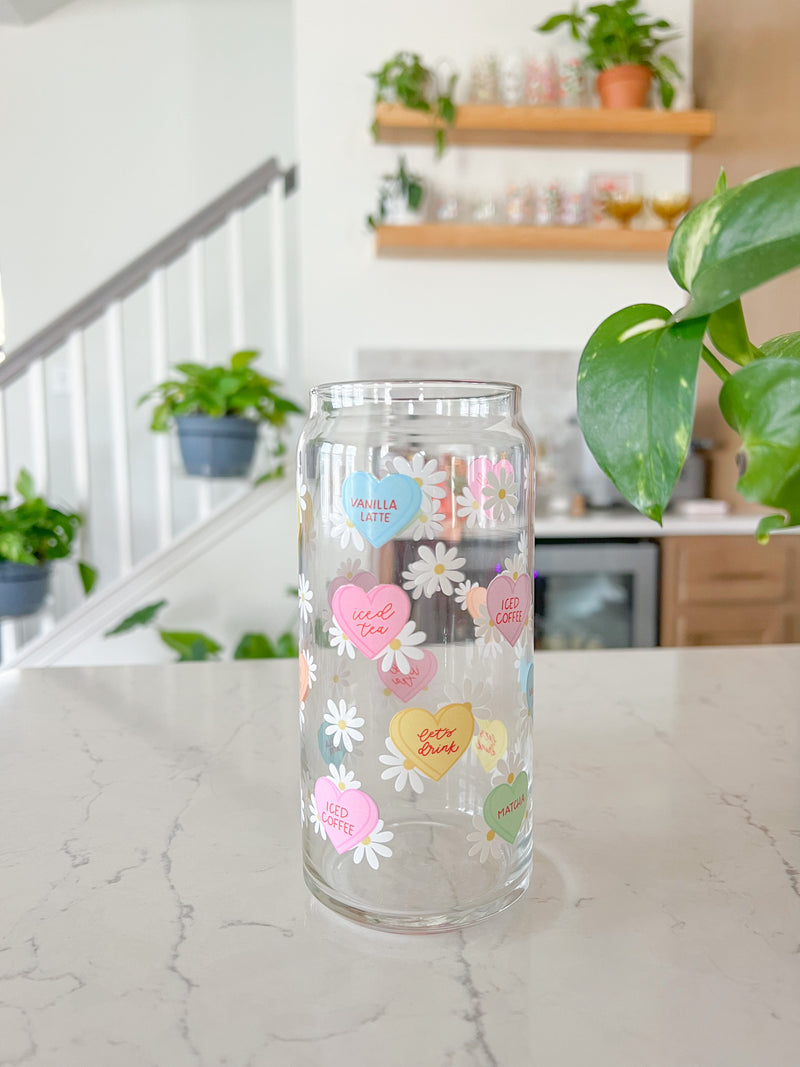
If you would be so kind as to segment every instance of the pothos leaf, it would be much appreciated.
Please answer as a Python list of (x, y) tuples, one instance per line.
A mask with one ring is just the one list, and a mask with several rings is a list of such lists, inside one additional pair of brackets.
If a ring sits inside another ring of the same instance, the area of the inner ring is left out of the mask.
[(697, 372), (706, 323), (706, 318), (669, 326), (670, 312), (662, 306), (645, 304), (629, 307), (607, 318), (591, 337), (583, 352), (578, 373), (578, 419), (587, 443), (599, 465), (623, 495), (641, 512), (659, 523), (683, 465), (689, 447), (694, 411)]
[(800, 359), (789, 355), (768, 357), (755, 361), (738, 371), (725, 382), (720, 392), (720, 408), (727, 422), (741, 436), (745, 463), (745, 468), (737, 484), (737, 490), (747, 500), (784, 510), (785, 516), (771, 516), (760, 524), (757, 534), (760, 540), (766, 540), (773, 529), (800, 524)]

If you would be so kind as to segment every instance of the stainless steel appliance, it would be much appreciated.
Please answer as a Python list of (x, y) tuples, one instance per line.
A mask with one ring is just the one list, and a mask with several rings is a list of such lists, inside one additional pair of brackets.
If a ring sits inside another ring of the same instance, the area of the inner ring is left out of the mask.
[(656, 646), (658, 639), (658, 543), (649, 540), (536, 541), (534, 574), (535, 646), (544, 649), (639, 647)]

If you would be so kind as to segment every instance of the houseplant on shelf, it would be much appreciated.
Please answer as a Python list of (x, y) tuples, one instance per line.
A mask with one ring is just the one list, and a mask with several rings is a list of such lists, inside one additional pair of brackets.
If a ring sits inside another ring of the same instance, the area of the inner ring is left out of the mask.
[[(438, 79), (434, 71), (424, 65), (419, 54), (408, 52), (398, 52), (376, 71), (369, 74), (375, 84), (374, 106), (383, 103), (398, 103), (405, 107), (431, 115), (440, 121), (435, 130), (435, 142), (437, 155), (441, 155), (445, 146), (445, 126), (451, 126), (455, 119), (456, 108), (452, 98), (458, 74), (448, 72), (442, 79)], [(378, 127), (376, 119), (371, 127), (372, 136), (377, 137)]]
[[(51, 574), (51, 561), (69, 556), (82, 519), (77, 513), (63, 511), (53, 506), (36, 493), (31, 475), (23, 468), (16, 479), (15, 487), (22, 500), (13, 508), (7, 495), (0, 496), (0, 617), (21, 617), (33, 614), (41, 608), (48, 593)], [(79, 562), (78, 567), (84, 590), (88, 594), (96, 579), (96, 571), (84, 562)]]
[(422, 178), (418, 175), (409, 172), (406, 167), (405, 157), (400, 156), (396, 173), (382, 176), (378, 194), (378, 204), (375, 214), (367, 216), (367, 223), (371, 230), (384, 223), (395, 225), (407, 225), (417, 223), (421, 218), (424, 187)]
[[(675, 312), (653, 304), (634, 305), (612, 314), (594, 332), (582, 354), (578, 375), (578, 417), (584, 437), (597, 462), (621, 492), (640, 512), (660, 522), (686, 457), (691, 437), (699, 362), (702, 358), (721, 380), (719, 403), (723, 417), (741, 439), (737, 490), (747, 500), (779, 510), (760, 519), (756, 537), (763, 543), (773, 531), (800, 524), (800, 332), (785, 334), (754, 346), (747, 333), (740, 296), (765, 282), (800, 265), (800, 166), (761, 175), (728, 190), (723, 172), (711, 197), (691, 210), (675, 230), (668, 252), (668, 267), (674, 279), (688, 294), (687, 304)], [(731, 365), (730, 369), (706, 344), (706, 338)]]
[[(182, 457), (187, 474), (214, 477), (239, 477), (247, 474), (253, 459), (259, 423), (266, 423), (275, 435), (270, 455), (276, 459), (286, 453), (282, 435), (289, 414), (303, 411), (294, 402), (278, 394), (274, 389), (280, 383), (262, 375), (250, 365), (259, 354), (257, 350), (245, 350), (234, 353), (227, 365), (209, 366), (188, 362), (175, 365), (182, 378), (168, 380), (157, 385), (141, 398), (139, 404), (158, 399), (152, 415), (151, 430), (165, 432), (173, 420), (176, 426)], [(283, 474), (282, 465), (278, 465), (268, 476), (276, 477)]]
[(652, 79), (657, 80), (662, 105), (669, 109), (674, 98), (674, 79), (682, 77), (675, 64), (668, 56), (655, 54), (667, 43), (677, 38), (680, 34), (665, 32), (674, 29), (666, 19), (651, 19), (639, 6), (639, 0), (616, 0), (616, 3), (592, 5), (581, 15), (576, 4), (570, 12), (553, 15), (536, 28), (539, 32), (548, 33), (567, 25), (572, 37), (586, 48), (585, 64), (597, 72), (597, 88), (603, 108), (643, 107), (646, 103)]

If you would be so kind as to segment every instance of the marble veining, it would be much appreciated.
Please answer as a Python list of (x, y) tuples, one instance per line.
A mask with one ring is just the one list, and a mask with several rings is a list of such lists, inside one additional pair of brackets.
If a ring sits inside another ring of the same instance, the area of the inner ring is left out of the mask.
[(61, 1067), (266, 1067), (368, 1064), (472, 1067), (593, 1063), (593, 1067), (794, 1064), (800, 1042), (800, 647), (744, 650), (638, 651), (536, 654), (535, 871), (529, 894), (505, 913), (457, 933), (401, 937), (362, 929), (327, 911), (305, 891), (300, 868), (294, 662), (9, 671), (0, 680), (0, 1063)]

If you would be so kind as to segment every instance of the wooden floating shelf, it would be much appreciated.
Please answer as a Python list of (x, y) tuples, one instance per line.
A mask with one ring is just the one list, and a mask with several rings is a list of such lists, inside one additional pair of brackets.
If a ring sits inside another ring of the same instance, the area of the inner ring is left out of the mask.
[[(691, 147), (710, 136), (714, 130), (714, 114), (706, 110), (668, 111), (647, 108), (633, 109), (510, 107), (490, 105), (463, 105), (458, 108), (454, 127), (446, 129), (448, 143), (459, 145), (506, 146), (640, 148), (682, 149)], [(379, 141), (387, 143), (426, 143), (432, 141), (434, 130), (442, 124), (430, 116), (395, 104), (377, 104), (375, 116)]]
[(379, 256), (427, 257), (432, 256), (477, 256), (503, 254), (575, 253), (602, 254), (614, 253), (647, 255), (666, 254), (673, 231), (662, 230), (594, 228), (584, 227), (549, 227), (431, 223), (418, 225), (383, 225), (376, 229), (376, 251)]

